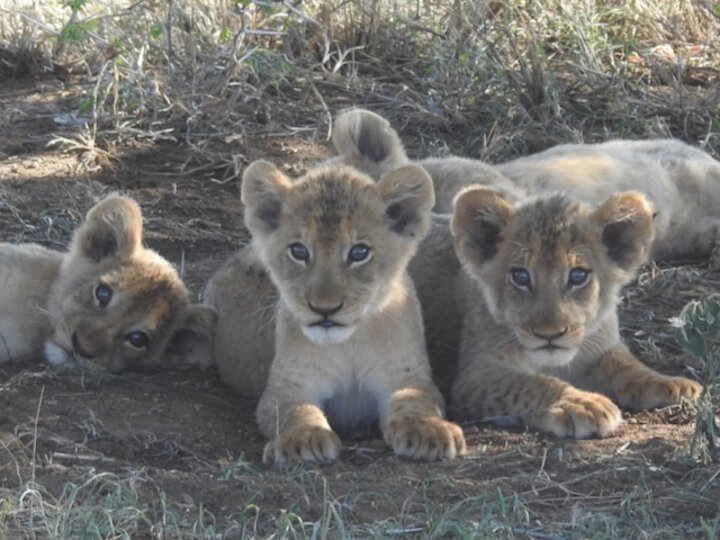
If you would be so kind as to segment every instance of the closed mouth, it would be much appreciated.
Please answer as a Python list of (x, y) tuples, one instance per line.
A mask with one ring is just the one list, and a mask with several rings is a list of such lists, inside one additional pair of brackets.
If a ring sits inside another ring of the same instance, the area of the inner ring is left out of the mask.
[(326, 319), (311, 324), (310, 326), (317, 327), (319, 327), (327, 329), (338, 327), (342, 327), (345, 325), (340, 324), (328, 319)]
[(540, 350), (552, 351), (559, 350), (567, 350), (567, 348), (558, 346), (550, 343), (547, 344), (541, 347), (539, 347), (533, 350), (539, 351)]

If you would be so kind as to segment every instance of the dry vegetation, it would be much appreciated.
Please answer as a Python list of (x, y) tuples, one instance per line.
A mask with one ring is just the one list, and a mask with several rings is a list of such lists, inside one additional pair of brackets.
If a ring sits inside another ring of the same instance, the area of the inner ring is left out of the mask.
[[(390, 118), (415, 156), (456, 153), (494, 162), (540, 150), (561, 142), (674, 136), (720, 157), (720, 4), (711, 0), (304, 1), (218, 0), (0, 0), (0, 125), (10, 127), (0, 138), (0, 219), (3, 240), (36, 241), (60, 248), (93, 198), (108, 189), (126, 189), (144, 204), (150, 244), (175, 261), (188, 260), (187, 277), (196, 292), (210, 271), (244, 238), (234, 189), (229, 189), (249, 159), (270, 155), (295, 172), (323, 155), (333, 115), (349, 105), (365, 106)], [(469, 427), (472, 456), (455, 464), (421, 465), (396, 460), (371, 440), (352, 441), (339, 464), (274, 471), (258, 465), (261, 440), (252, 424), (252, 406), (219, 387), (211, 373), (106, 378), (54, 372), (39, 365), (0, 370), (0, 537), (15, 538), (472, 538), (501, 537), (542, 538), (716, 538), (720, 533), (720, 470), (709, 454), (689, 453), (694, 411), (681, 408), (630, 416), (619, 437), (602, 442), (563, 443), (533, 434)], [(672, 372), (688, 362), (699, 377), (705, 362), (684, 357), (669, 321), (687, 302), (719, 289), (717, 260), (695, 264), (649, 265), (627, 293), (622, 315), (625, 337), (648, 362)], [(709, 393), (708, 409), (717, 408), (717, 396)]]

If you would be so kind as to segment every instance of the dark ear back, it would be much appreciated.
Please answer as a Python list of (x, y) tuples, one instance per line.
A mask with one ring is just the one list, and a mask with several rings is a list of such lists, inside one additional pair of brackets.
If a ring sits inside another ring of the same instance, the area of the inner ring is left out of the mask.
[(244, 171), (241, 192), (241, 199), (245, 207), (245, 223), (252, 234), (268, 234), (275, 230), (279, 225), (282, 212), (282, 205), (285, 196), (292, 186), (292, 181), (271, 163), (263, 160), (256, 160)]
[(502, 232), (514, 215), (515, 211), (511, 203), (501, 194), (487, 188), (476, 186), (461, 191), (456, 197), (453, 204), (454, 209), (451, 228), (457, 252), (461, 259), (468, 263), (479, 265), (485, 263), (497, 253), (499, 244), (502, 240)]
[(423, 168), (413, 165), (407, 165), (384, 175), (378, 182), (377, 187), (386, 208), (386, 218), (391, 231), (402, 236), (421, 238), (426, 234), (430, 224), (430, 211), (435, 202), (434, 192), (431, 178)]
[(217, 317), (217, 313), (212, 307), (199, 304), (190, 304), (180, 313), (164, 354), (165, 365), (172, 368), (207, 367), (212, 364), (212, 337)]
[(117, 257), (124, 259), (128, 257), (141, 246), (142, 228), (142, 216), (138, 204), (132, 199), (113, 193), (94, 206), (88, 213), (85, 220), (75, 232), (71, 248), (77, 254), (98, 262), (108, 257)]
[(384, 118), (372, 112), (362, 109), (353, 109), (341, 113), (337, 118), (333, 126), (332, 141), (339, 155), (345, 158), (376, 163), (380, 163), (388, 159), (401, 162), (408, 162), (401, 140), (397, 133)]
[(632, 275), (640, 264), (647, 259), (654, 233), (653, 224), (653, 209), (649, 202), (640, 192), (621, 192), (611, 196), (595, 210), (591, 216), (592, 221), (601, 227), (601, 242), (610, 261), (622, 270)]

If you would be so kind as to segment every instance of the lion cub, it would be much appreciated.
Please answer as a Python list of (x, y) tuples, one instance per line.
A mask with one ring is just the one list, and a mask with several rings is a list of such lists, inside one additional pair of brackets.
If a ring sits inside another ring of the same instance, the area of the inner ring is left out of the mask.
[[(205, 300), (218, 309), (220, 322), (214, 341), (214, 356), (224, 381), (249, 395), (262, 390), (270, 361), (269, 352), (274, 350), (266, 386), (258, 405), (257, 418), (261, 430), (269, 439), (262, 458), (268, 462), (336, 459), (342, 445), (336, 431), (351, 431), (378, 423), (385, 439), (398, 455), (430, 460), (455, 457), (466, 450), (461, 428), (443, 419), (443, 398), (433, 383), (424, 342), (420, 306), (405, 268), (429, 226), (434, 199), (431, 180), (426, 172), (415, 166), (401, 167), (376, 181), (348, 167), (334, 166), (315, 169), (294, 182), (267, 161), (256, 161), (244, 172), (241, 198), (245, 206), (245, 223), (252, 234), (253, 242), (210, 278)], [(261, 351), (274, 331), (274, 341), (265, 354)], [(272, 295), (265, 271), (278, 291)], [(277, 307), (267, 305), (277, 295)], [(248, 341), (237, 341), (238, 332)], [(252, 381), (243, 383), (243, 372)]]
[[(651, 202), (656, 212), (654, 224), (655, 236), (651, 250), (652, 259), (658, 259), (709, 254), (720, 240), (720, 163), (704, 152), (678, 140), (666, 139), (642, 141), (616, 140), (598, 144), (563, 144), (535, 154), (492, 166), (477, 160), (454, 157), (422, 159), (416, 162), (429, 172), (435, 185), (436, 201), (434, 212), (451, 212), (453, 198), (464, 187), (479, 184), (494, 188), (516, 203), (529, 195), (561, 190), (591, 204), (598, 204), (617, 191), (640, 190)], [(398, 134), (383, 117), (366, 110), (356, 109), (345, 112), (338, 116), (333, 129), (333, 142), (339, 155), (330, 161), (350, 165), (375, 177), (396, 167), (410, 163)]]
[(208, 363), (210, 348), (210, 333), (215, 320), (215, 311), (206, 306), (190, 304), (187, 291), (172, 265), (156, 253), (142, 246), (142, 217), (137, 203), (127, 197), (110, 195), (93, 207), (75, 232), (68, 253), (59, 253), (34, 244), (14, 245), (0, 242), (0, 362), (38, 358), (44, 353), (50, 363), (59, 364), (74, 360), (82, 366), (109, 372)]
[[(430, 235), (410, 269), (420, 297), (427, 326), (429, 347), (442, 343), (433, 359), (435, 369), (442, 375), (452, 364), (452, 350), (460, 351), (456, 374), (444, 377), (453, 380), (451, 407), (458, 418), (508, 417), (560, 437), (605, 437), (621, 423), (621, 413), (611, 398), (622, 407), (644, 410), (698, 397), (701, 386), (685, 378), (664, 376), (641, 363), (628, 349), (620, 337), (616, 310), (620, 288), (630, 281), (647, 256), (653, 237), (653, 211), (647, 200), (637, 192), (623, 192), (613, 195), (596, 208), (561, 194), (551, 194), (516, 205), (488, 188), (474, 187), (462, 191), (457, 198), (450, 228), (459, 262), (448, 263), (449, 231), (440, 224)], [(459, 319), (462, 332), (447, 325)], [(442, 296), (437, 293), (440, 282), (447, 284)]]

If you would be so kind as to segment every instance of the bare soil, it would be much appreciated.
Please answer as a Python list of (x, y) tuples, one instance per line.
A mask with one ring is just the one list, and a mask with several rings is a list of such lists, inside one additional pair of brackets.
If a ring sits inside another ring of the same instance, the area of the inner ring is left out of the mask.
[[(32, 480), (57, 499), (68, 483), (106, 472), (117, 478), (142, 478), (133, 488), (151, 513), (164, 504), (183, 515), (213, 515), (218, 533), (233, 537), (228, 525), (249, 518), (255, 535), (266, 536), (276, 531), (284, 509), (312, 522), (321, 519), (331, 501), (342, 514), (345, 523), (378, 533), (372, 526), (385, 523), (384, 534), (429, 534), (436, 517), (453, 510), (465, 520), (481, 520), (473, 506), (463, 515), (462, 506), (479, 497), (486, 503), (516, 494), (531, 514), (529, 521), (503, 534), (533, 538), (533, 531), (563, 529), (590, 512), (621, 515), (626, 501), (649, 502), (662, 518), (696, 532), (699, 520), (717, 517), (720, 488), (716, 468), (692, 461), (686, 454), (693, 429), (691, 412), (679, 407), (628, 415), (622, 429), (606, 440), (562, 441), (536, 433), (478, 425), (466, 427), (470, 454), (458, 461), (428, 464), (397, 459), (373, 433), (347, 442), (337, 463), (280, 470), (260, 464), (264, 441), (254, 422), (255, 401), (240, 398), (221, 385), (214, 371), (99, 376), (54, 370), (39, 362), (0, 367), (0, 495), (13, 493)], [(80, 168), (81, 152), (65, 153), (46, 145), (54, 136), (71, 134), (54, 119), (75, 109), (82, 84), (50, 79), (2, 81), (0, 89), (0, 241), (37, 242), (62, 250), (73, 228), (98, 196), (117, 189), (136, 198), (144, 210), (147, 244), (182, 267), (190, 289), (198, 295), (211, 272), (245, 240), (236, 182), (216, 178), (217, 170), (194, 167), (180, 142), (112, 149), (114, 155), (92, 174)], [(690, 360), (680, 354), (667, 319), (678, 313), (686, 301), (718, 288), (720, 273), (705, 261), (694, 264), (648, 266), (637, 283), (627, 289), (621, 317), (626, 335), (635, 351), (663, 371), (679, 373)], [(301, 138), (267, 136), (213, 150), (248, 161), (262, 156), (296, 173), (329, 154), (328, 148)]]

